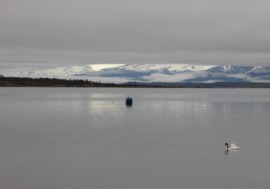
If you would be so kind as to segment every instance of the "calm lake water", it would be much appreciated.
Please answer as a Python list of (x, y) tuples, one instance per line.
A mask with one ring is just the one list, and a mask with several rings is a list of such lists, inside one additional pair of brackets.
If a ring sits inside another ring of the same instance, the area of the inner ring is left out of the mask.
[[(0, 88), (0, 188), (7, 189), (162, 189), (234, 189), (269, 189), (270, 183), (270, 89), (137, 89), (85, 88)], [(234, 141), (241, 147), (240, 151), (225, 153), (224, 142)], [(128, 95), (134, 98), (133, 106), (129, 109), (125, 105), (125, 99)]]

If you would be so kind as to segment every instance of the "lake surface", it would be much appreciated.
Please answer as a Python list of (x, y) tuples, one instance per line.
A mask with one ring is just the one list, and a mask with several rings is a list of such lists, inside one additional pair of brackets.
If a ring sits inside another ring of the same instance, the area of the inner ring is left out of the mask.
[[(243, 189), (269, 189), (270, 183), (270, 89), (143, 89), (91, 88), (0, 88), (0, 188), (7, 189), (162, 189), (226, 189), (230, 188)], [(234, 140), (242, 148), (238, 151), (225, 153), (224, 143)], [(128, 95), (133, 97), (133, 106), (129, 108), (125, 106), (125, 99)]]

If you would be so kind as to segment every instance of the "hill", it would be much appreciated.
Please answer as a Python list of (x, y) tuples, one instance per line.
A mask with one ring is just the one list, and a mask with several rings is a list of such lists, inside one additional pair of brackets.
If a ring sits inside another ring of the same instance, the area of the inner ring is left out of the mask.
[(30, 70), (24, 70), (6, 73), (2, 72), (1, 74), (9, 77), (44, 78), (54, 78), (72, 80), (90, 80), (95, 82), (110, 83), (126, 83), (130, 82), (145, 83), (203, 83), (230, 82), (241, 82), (270, 83), (270, 67), (262, 66), (235, 66), (199, 65), (177, 64), (111, 64), (107, 65), (97, 64), (91, 64), (93, 65), (64, 67), (50, 69)]

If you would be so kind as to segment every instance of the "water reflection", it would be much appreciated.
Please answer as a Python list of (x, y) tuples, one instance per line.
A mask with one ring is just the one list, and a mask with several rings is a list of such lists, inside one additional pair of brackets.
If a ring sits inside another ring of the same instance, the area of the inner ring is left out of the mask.
[[(212, 112), (210, 113), (216, 113), (213, 111), (219, 111), (218, 113), (223, 115), (224, 117), (237, 116), (241, 116), (245, 115), (248, 116), (247, 113), (252, 115), (255, 114), (259, 115), (260, 114), (262, 115), (268, 113), (266, 112), (270, 112), (270, 103), (268, 102), (235, 102), (227, 101), (225, 102), (209, 102), (210, 109)], [(250, 111), (244, 111), (248, 109)]]
[[(0, 188), (47, 188), (108, 188), (112, 189), (125, 188), (133, 189), (142, 188), (153, 188), (157, 189), (172, 188), (206, 188), (210, 189), (221, 188), (269, 188), (269, 177), (270, 171), (268, 145), (270, 141), (269, 135), (270, 91), (260, 91), (226, 90), (141, 89), (33, 89), (6, 89), (1, 89), (0, 104), (0, 150), (0, 165), (2, 170), (0, 174)], [(246, 146), (243, 151), (223, 151), (224, 141), (229, 141), (233, 138)], [(125, 107), (125, 99), (130, 93), (136, 101), (131, 109)], [(229, 159), (224, 162), (224, 157)]]
[(240, 151), (238, 150), (231, 150), (225, 149), (224, 152), (226, 158), (230, 157), (231, 156), (235, 155)]

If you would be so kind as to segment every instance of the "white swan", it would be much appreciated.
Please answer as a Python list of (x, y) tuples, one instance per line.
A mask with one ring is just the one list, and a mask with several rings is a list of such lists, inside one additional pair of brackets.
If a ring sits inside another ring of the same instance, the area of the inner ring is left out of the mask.
[(227, 143), (225, 143), (225, 145), (227, 149), (225, 150), (238, 150), (241, 148), (239, 147), (233, 142), (229, 144)]

